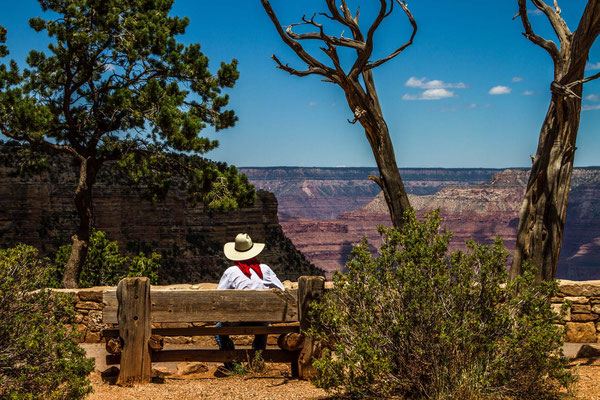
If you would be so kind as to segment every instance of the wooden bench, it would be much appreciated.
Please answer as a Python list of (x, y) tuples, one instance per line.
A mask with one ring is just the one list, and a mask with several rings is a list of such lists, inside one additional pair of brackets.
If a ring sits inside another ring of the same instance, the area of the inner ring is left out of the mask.
[[(148, 278), (126, 278), (119, 283), (116, 291), (104, 291), (103, 296), (103, 322), (107, 324), (118, 324), (118, 329), (104, 329), (101, 334), (107, 339), (118, 337), (122, 339), (123, 347), (120, 354), (109, 354), (106, 358), (107, 365), (121, 364), (117, 384), (127, 385), (138, 382), (149, 382), (151, 378), (151, 362), (189, 361), (218, 362), (243, 362), (253, 359), (255, 351), (243, 349), (222, 351), (215, 348), (207, 349), (187, 349), (152, 351), (149, 345), (150, 335), (171, 336), (199, 336), (277, 334), (297, 333), (308, 328), (307, 310), (311, 301), (320, 298), (324, 285), (324, 277), (300, 277), (297, 289), (283, 291), (278, 289), (262, 290), (151, 290)], [(308, 378), (311, 372), (312, 341), (306, 337), (302, 349), (297, 351), (266, 348), (261, 354), (265, 362), (290, 363), (293, 377)], [(204, 326), (180, 328), (152, 328), (152, 324), (175, 323), (188, 323), (193, 321), (209, 323), (222, 322), (256, 322), (287, 323), (279, 326)]]

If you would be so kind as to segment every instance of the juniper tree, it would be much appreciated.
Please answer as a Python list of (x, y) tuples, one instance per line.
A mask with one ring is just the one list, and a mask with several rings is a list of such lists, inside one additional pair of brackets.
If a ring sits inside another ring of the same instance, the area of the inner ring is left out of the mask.
[(177, 175), (193, 201), (200, 201), (213, 208), (229, 209), (254, 201), (254, 193), (245, 176), (239, 174), (235, 168), (209, 161), (201, 156), (219, 145), (217, 141), (200, 136), (200, 131), (209, 125), (218, 130), (233, 126), (237, 119), (233, 111), (226, 109), (229, 98), (222, 90), (233, 87), (239, 75), (236, 60), (222, 64), (216, 73), (209, 70), (209, 59), (201, 52), (199, 44), (184, 45), (176, 38), (185, 33), (189, 19), (169, 15), (174, 0), (38, 0), (48, 19), (33, 18), (28, 22), (36, 32), (44, 32), (52, 39), (47, 51), (31, 50), (26, 60), (28, 66), (21, 71), (13, 60), (0, 71), (0, 133), (22, 145), (25, 155), (42, 152), (48, 155), (67, 154), (78, 165), (79, 173), (74, 200), (80, 224), (72, 238), (72, 248), (63, 279), (64, 287), (75, 287), (86, 254), (93, 223), (92, 189), (101, 170), (124, 174), (155, 198), (164, 197)]
[[(279, 69), (300, 77), (315, 75), (322, 77), (323, 81), (335, 84), (343, 90), (349, 107), (354, 116), (352, 124), (359, 122), (364, 130), (379, 170), (379, 176), (368, 176), (382, 189), (393, 225), (399, 228), (403, 224), (405, 212), (410, 209), (409, 200), (397, 166), (394, 150), (387, 125), (385, 121), (374, 82), (373, 69), (396, 57), (412, 44), (417, 30), (417, 24), (405, 1), (401, 0), (380, 0), (378, 13), (366, 32), (359, 26), (359, 9), (353, 15), (346, 0), (341, 0), (340, 4), (335, 0), (324, 0), (329, 13), (318, 13), (325, 19), (349, 31), (350, 37), (344, 37), (344, 30), (339, 37), (326, 34), (324, 24), (316, 21), (317, 13), (310, 18), (304, 16), (301, 22), (282, 27), (269, 1), (261, 0), (263, 6), (274, 25), (282, 41), (293, 50), (300, 60), (306, 65), (307, 69), (296, 69), (281, 62), (275, 55), (271, 56)], [(383, 21), (392, 14), (396, 1), (409, 21), (412, 31), (409, 39), (384, 57), (374, 60), (372, 58), (375, 42), (373, 37)], [(317, 42), (329, 61), (321, 62), (316, 55), (310, 53), (303, 47), (302, 42)], [(357, 52), (351, 66), (344, 66), (338, 50), (348, 50)], [(306, 33), (296, 33), (293, 28), (300, 26), (313, 30)]]
[(559, 45), (538, 35), (533, 31), (527, 12), (527, 0), (518, 0), (519, 13), (525, 32), (525, 37), (548, 52), (553, 61), (554, 77), (550, 86), (551, 100), (546, 116), (540, 131), (537, 151), (533, 163), (524, 199), (521, 206), (516, 245), (511, 272), (513, 278), (522, 273), (522, 266), (527, 260), (538, 268), (536, 280), (551, 280), (555, 277), (562, 241), (580, 117), (583, 87), (584, 83), (599, 78), (600, 74), (584, 77), (586, 64), (590, 50), (600, 32), (600, 0), (588, 0), (576, 30), (572, 33), (561, 15), (561, 10), (555, 0), (553, 8), (542, 0), (531, 0), (532, 4), (548, 19), (558, 39)]

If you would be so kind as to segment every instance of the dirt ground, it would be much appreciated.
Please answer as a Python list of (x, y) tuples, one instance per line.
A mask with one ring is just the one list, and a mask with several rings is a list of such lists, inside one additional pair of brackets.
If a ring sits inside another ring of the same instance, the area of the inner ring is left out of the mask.
[[(159, 379), (154, 383), (126, 388), (107, 383), (101, 377), (99, 373), (107, 368), (103, 361), (105, 353), (104, 345), (83, 345), (89, 356), (95, 357), (97, 361), (96, 370), (91, 377), (94, 392), (87, 399), (92, 400), (175, 400), (210, 399), (254, 399), (258, 400), (281, 399), (329, 399), (326, 392), (313, 386), (308, 382), (291, 378), (289, 366), (282, 364), (268, 364), (263, 373), (251, 373), (239, 376), (235, 375), (218, 378), (214, 376), (217, 364), (208, 364), (208, 371), (189, 375), (170, 377)], [(600, 358), (591, 358), (573, 359), (570, 365), (580, 377), (570, 393), (563, 393), (564, 400), (600, 400)], [(567, 344), (564, 350), (567, 357), (574, 358), (580, 345)], [(179, 363), (156, 364), (161, 370), (175, 373)]]

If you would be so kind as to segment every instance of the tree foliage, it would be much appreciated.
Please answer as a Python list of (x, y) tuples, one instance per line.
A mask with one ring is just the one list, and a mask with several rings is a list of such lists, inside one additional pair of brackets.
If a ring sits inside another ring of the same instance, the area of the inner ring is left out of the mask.
[(107, 166), (129, 176), (132, 183), (144, 188), (152, 198), (164, 198), (177, 175), (192, 200), (201, 202), (213, 209), (232, 209), (252, 203), (254, 196), (253, 186), (235, 168), (207, 160), (201, 156), (218, 146), (218, 141), (199, 136), (202, 129), (211, 126), (217, 131), (234, 125), (237, 119), (233, 111), (226, 109), (230, 98), (222, 90), (233, 87), (239, 76), (236, 59), (222, 64), (216, 72), (209, 71), (209, 60), (200, 50), (199, 43), (185, 45), (176, 39), (185, 32), (189, 19), (170, 15), (173, 0), (39, 0), (42, 9), (48, 13), (48, 19), (32, 18), (29, 23), (34, 30), (47, 33), (51, 40), (47, 51), (31, 50), (27, 59), (27, 67), (21, 71), (14, 61), (0, 68), (0, 132), (20, 144), (27, 144), (26, 152), (64, 153), (69, 155), (79, 164), (79, 179), (74, 198), (80, 221), (79, 227), (73, 238), (72, 252), (66, 267), (66, 284), (74, 284), (86, 254), (93, 223), (92, 189), (99, 171)]
[(0, 250), (0, 343), (0, 399), (81, 399), (92, 390), (88, 378), (89, 373), (93, 370), (93, 360), (85, 358), (85, 352), (75, 341), (75, 332), (68, 329), (65, 324), (73, 318), (72, 295), (53, 292), (43, 289), (52, 279), (53, 269), (48, 260), (39, 258), (36, 250), (31, 246), (20, 245), (14, 249)]
[(311, 333), (330, 345), (323, 357), (314, 363), (318, 373), (315, 383), (319, 387), (356, 396), (371, 395), (378, 397), (398, 395), (402, 398), (463, 399), (504, 398), (542, 398), (560, 386), (566, 386), (574, 379), (566, 369), (566, 361), (561, 352), (563, 335), (556, 325), (561, 318), (552, 311), (548, 300), (557, 290), (557, 281), (534, 284), (534, 271), (528, 266), (525, 275), (509, 282), (506, 270), (507, 252), (499, 239), (490, 247), (468, 242), (468, 252), (457, 251), (448, 255), (449, 233), (440, 232), (439, 212), (434, 212), (419, 223), (411, 212), (402, 230), (379, 228), (384, 240), (378, 257), (371, 256), (366, 239), (353, 249), (353, 258), (347, 263), (348, 273), (334, 275), (334, 287), (312, 311), (315, 323)]
[[(79, 278), (78, 286), (82, 288), (97, 286), (116, 286), (121, 279), (128, 277), (144, 276), (150, 278), (151, 284), (158, 284), (158, 274), (161, 256), (153, 252), (148, 259), (142, 252), (132, 258), (121, 255), (117, 242), (108, 240), (105, 232), (97, 230), (93, 232), (90, 238), (90, 247)], [(62, 280), (63, 268), (71, 252), (71, 245), (64, 245), (59, 248), (55, 258), (57, 283)]]

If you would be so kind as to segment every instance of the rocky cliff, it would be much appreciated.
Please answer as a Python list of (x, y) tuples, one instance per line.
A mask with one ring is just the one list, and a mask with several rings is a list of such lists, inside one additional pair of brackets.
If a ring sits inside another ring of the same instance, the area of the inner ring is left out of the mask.
[[(421, 175), (423, 181), (412, 181), (412, 186), (419, 186), (435, 193), (424, 195), (409, 195), (411, 203), (420, 215), (437, 208), (441, 209), (445, 227), (454, 233), (451, 249), (465, 248), (465, 241), (472, 238), (479, 242), (491, 243), (496, 235), (502, 238), (510, 251), (514, 250), (518, 213), (529, 172), (520, 168), (502, 171), (485, 170), (489, 175), (488, 182), (482, 183), (460, 170), (441, 170), (446, 180), (435, 179), (434, 170), (426, 170), (429, 175)], [(375, 248), (381, 242), (375, 226), (380, 224), (389, 226), (390, 222), (385, 203), (380, 193), (373, 200), (358, 209), (342, 212), (334, 219), (322, 221), (317, 218), (281, 215), (281, 223), (286, 234), (310, 261), (330, 272), (342, 269), (353, 244), (366, 236)], [(600, 278), (600, 168), (579, 168), (574, 171), (563, 244), (557, 277), (579, 280)], [(313, 206), (310, 200), (305, 200), (305, 213), (309, 213)], [(316, 208), (326, 202), (318, 199)], [(435, 183), (430, 187), (428, 178)]]
[[(380, 188), (373, 182), (367, 179), (369, 175), (378, 175), (377, 170), (372, 168), (315, 168), (293, 167), (270, 167), (266, 168), (242, 168), (241, 171), (245, 173), (256, 187), (273, 192), (279, 201), (279, 212), (282, 220), (288, 217), (299, 216), (322, 220), (333, 220), (342, 212), (351, 211), (366, 205), (380, 192)], [(487, 182), (498, 169), (450, 169), (433, 168), (429, 169), (400, 169), (408, 193), (418, 195), (430, 195), (449, 185), (461, 186)]]
[[(310, 264), (283, 233), (277, 215), (278, 201), (272, 193), (258, 190), (255, 205), (234, 212), (220, 213), (207, 212), (200, 206), (194, 206), (188, 203), (184, 194), (173, 189), (164, 202), (153, 202), (141, 199), (136, 191), (126, 185), (108, 181), (102, 177), (94, 187), (95, 220), (97, 228), (106, 232), (110, 239), (118, 241), (121, 249), (126, 249), (128, 253), (155, 251), (163, 255), (164, 266), (160, 273), (161, 283), (188, 283), (218, 280), (222, 272), (230, 263), (222, 256), (222, 247), (225, 242), (232, 241), (238, 232), (248, 232), (256, 242), (266, 242), (267, 248), (261, 255), (261, 260), (272, 266), (282, 280), (287, 279), (295, 280), (300, 275), (320, 274), (319, 270)], [(9, 247), (21, 242), (35, 246), (45, 254), (51, 254), (61, 245), (69, 243), (77, 222), (72, 201), (75, 185), (75, 169), (53, 164), (49, 171), (27, 178), (10, 176), (11, 168), (0, 168), (0, 247)]]

